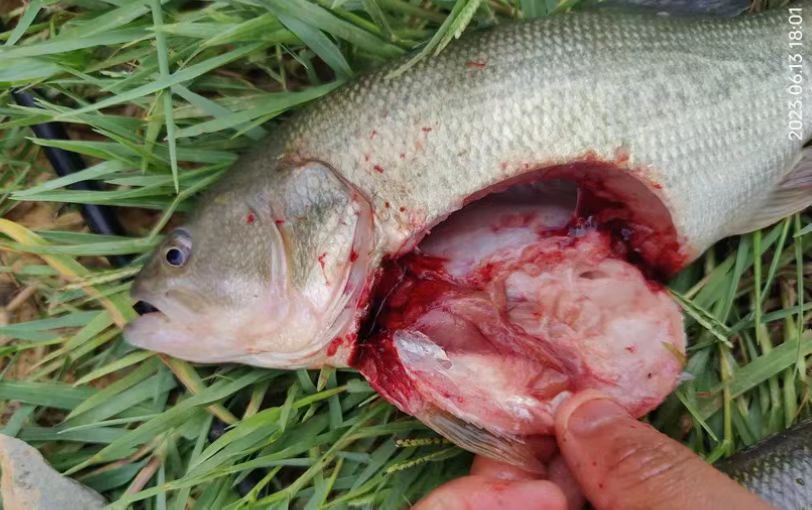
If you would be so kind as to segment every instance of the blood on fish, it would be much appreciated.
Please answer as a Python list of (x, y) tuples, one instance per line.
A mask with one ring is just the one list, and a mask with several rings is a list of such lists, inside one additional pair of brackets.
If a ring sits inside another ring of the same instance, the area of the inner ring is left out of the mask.
[[(648, 169), (637, 171), (624, 166), (631, 157), (621, 148), (613, 161), (604, 161), (592, 150), (573, 162), (538, 165), (527, 161), (514, 164), (526, 172), (466, 198), (462, 207), (514, 187), (531, 191), (539, 181), (572, 181), (579, 191), (573, 211), (556, 225), (540, 223), (537, 214), (512, 203), (481, 226), (472, 240), (461, 235), (455, 258), (435, 257), (424, 243), (449, 237), (449, 231), (431, 223), (419, 226), (432, 234), (406, 242), (399, 258), (383, 262), (361, 304), (370, 307), (361, 339), (353, 345), (347, 361), (361, 372), (373, 387), (402, 410), (419, 418), (439, 409), (498, 434), (543, 435), (552, 432), (552, 410), (568, 394), (591, 386), (619, 398), (631, 413), (639, 415), (655, 407), (676, 382), (680, 367), (671, 352), (657, 350), (665, 341), (682, 350), (684, 339), (679, 310), (660, 283), (662, 278), (683, 267), (691, 256), (678, 236), (656, 186)], [(505, 259), (478, 258), (477, 243), (485, 249), (500, 249), (502, 239), (525, 239), (526, 247)], [(458, 232), (468, 230), (470, 218), (464, 211), (450, 215), (463, 214)], [(630, 333), (621, 339), (613, 332), (624, 330), (626, 324), (635, 324)], [(589, 346), (577, 347), (580, 334), (590, 338)], [(651, 334), (658, 338), (651, 346), (641, 340)], [(594, 312), (594, 307), (613, 309), (608, 315)], [(506, 278), (520, 278), (507, 287)], [(653, 313), (666, 319), (649, 320)], [(524, 278), (529, 287), (516, 286)]]
[(338, 336), (331, 341), (328, 345), (326, 349), (326, 353), (328, 357), (335, 356), (341, 346), (350, 346), (354, 345), (357, 339), (357, 334), (353, 332), (347, 334), (342, 336)]
[(349, 260), (351, 261), (349, 262), (355, 262), (358, 258), (358, 254), (355, 250), (351, 250), (350, 256)]
[(374, 170), (379, 173), (384, 173), (384, 169), (381, 165), (375, 164), (373, 167)]
[(630, 160), (630, 154), (627, 148), (620, 146), (615, 152), (615, 163), (620, 165), (625, 163)]
[(318, 256), (318, 261), (321, 267), (322, 271), (324, 271), (325, 267), (325, 260), (327, 253), (325, 252)]
[[(356, 343), (348, 359), (351, 366), (358, 368), (376, 390), (407, 413), (419, 416), (428, 409), (458, 409), (478, 426), (519, 426), (527, 434), (549, 434), (552, 426), (551, 406), (563, 394), (594, 385), (601, 389), (614, 378), (611, 358), (607, 367), (600, 365), (603, 354), (590, 361), (568, 350), (575, 348), (571, 337), (592, 321), (609, 321), (581, 306), (578, 291), (602, 284), (603, 299), (590, 306), (614, 306), (612, 295), (632, 292), (651, 297), (618, 297), (618, 303), (628, 302), (634, 309), (631, 317), (646, 317), (650, 305), (668, 318), (663, 324), (637, 318), (639, 335), (652, 328), (669, 341), (680, 345), (679, 309), (669, 299), (657, 278), (685, 264), (680, 250), (667, 254), (671, 242), (679, 245), (667, 212), (652, 194), (621, 180), (606, 164), (587, 154), (588, 161), (548, 167), (532, 173), (535, 178), (550, 179), (570, 178), (579, 184), (578, 201), (568, 223), (553, 227), (538, 223), (539, 213), (512, 205), (484, 224), (478, 239), (488, 247), (488, 236), (517, 235), (511, 232), (530, 232), (538, 238), (537, 245), (529, 237), (519, 259), (481, 259), (463, 275), (449, 272), (456, 262), (432, 255), (425, 247), (384, 263), (370, 297), (370, 321), (364, 328), (364, 340)], [(676, 370), (671, 354), (653, 354), (648, 346), (635, 357), (635, 362), (667, 367), (652, 385), (653, 395), (636, 383), (626, 403), (630, 412), (641, 414), (656, 405), (670, 386), (670, 374)], [(521, 404), (525, 417), (501, 405), (491, 388), (500, 387), (500, 374), (511, 374), (504, 392), (539, 399), (539, 405)], [(506, 293), (504, 278), (515, 273), (543, 282), (531, 299), (519, 295)], [(567, 279), (555, 272), (571, 270), (585, 282), (582, 287), (559, 287)], [(460, 382), (468, 380), (465, 370), (474, 370), (482, 362), (482, 384)], [(616, 280), (607, 280), (603, 270), (576, 269), (575, 263), (608, 269)], [(597, 329), (598, 341), (613, 343), (612, 330)], [(455, 373), (433, 364), (442, 363), (432, 349), (439, 349)], [(638, 353), (638, 344), (620, 345), (613, 352)], [(553, 302), (538, 301), (545, 292), (563, 292)], [(595, 266), (603, 260), (616, 260), (626, 266)], [(653, 372), (638, 373), (636, 380), (653, 380)], [(564, 333), (565, 343), (545, 335)], [(624, 361), (617, 360), (615, 367), (622, 370)], [(459, 253), (464, 257), (468, 250), (462, 246)]]
[(493, 278), (495, 272), (497, 268), (497, 265), (491, 262), (489, 262), (481, 267), (478, 272), (476, 276), (484, 281), (487, 281)]
[(331, 357), (335, 355), (339, 347), (344, 341), (343, 337), (336, 337), (329, 343), (326, 349), (326, 356)]
[(391, 206), (390, 202), (386, 201), (384, 204), (385, 208), (390, 208)]
[(253, 212), (249, 212), (246, 216), (245, 220), (247, 224), (251, 225), (252, 223), (253, 225), (256, 220), (256, 217), (254, 213)]
[(486, 68), (487, 67), (487, 63), (486, 62), (469, 60), (465, 64), (466, 68), (473, 69), (481, 70)]
[(603, 230), (609, 231), (628, 247), (629, 255), (639, 259), (634, 263), (650, 274), (661, 278), (671, 275), (684, 267), (694, 254), (687, 251), (683, 241), (678, 235), (671, 220), (670, 213), (656, 193), (662, 188), (655, 182), (636, 178), (630, 174), (649, 174), (643, 170), (632, 172), (625, 166), (612, 161), (602, 160), (595, 151), (588, 151), (571, 162), (545, 165), (522, 163), (525, 173), (467, 197), (463, 202), (463, 206), (474, 202), (490, 194), (503, 191), (517, 184), (550, 180), (563, 180), (575, 182), (580, 187), (576, 215), (584, 220), (590, 218)]
[(285, 221), (282, 219), (276, 219), (275, 218), (274, 223), (279, 226), (284, 225)]
[(431, 132), (432, 130), (432, 128), (430, 127), (422, 127), (421, 130), (422, 132), (427, 133)]

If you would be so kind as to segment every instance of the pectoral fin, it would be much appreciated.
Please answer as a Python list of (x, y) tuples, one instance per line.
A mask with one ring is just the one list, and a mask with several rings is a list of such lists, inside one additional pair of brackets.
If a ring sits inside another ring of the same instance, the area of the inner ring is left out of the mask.
[(509, 436), (498, 436), (486, 430), (464, 421), (431, 405), (426, 413), (419, 417), (425, 424), (455, 444), (470, 452), (517, 466), (527, 471), (544, 473), (544, 465), (533, 455), (532, 450), (521, 437), (513, 435)]
[(770, 225), (785, 217), (801, 211), (812, 204), (812, 148), (804, 148), (793, 165), (791, 169), (780, 183), (767, 197), (751, 216), (731, 228), (730, 235), (737, 235), (760, 229)]

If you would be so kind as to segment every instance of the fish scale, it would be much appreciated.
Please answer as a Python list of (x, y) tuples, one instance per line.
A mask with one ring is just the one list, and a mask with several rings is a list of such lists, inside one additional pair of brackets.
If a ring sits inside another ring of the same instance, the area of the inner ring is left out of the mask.
[[(302, 112), (285, 132), (280, 152), (323, 160), (372, 197), (379, 211), (385, 202), (404, 204), (421, 219), (417, 226), (407, 214), (394, 214), (378, 226), (389, 247), (401, 245), (417, 228), (430, 225), (449, 214), (449, 204), (461, 204), (465, 197), (525, 170), (521, 163), (541, 164), (578, 158), (589, 150), (609, 160), (620, 145), (628, 148), (634, 165), (647, 169), (660, 184), (676, 225), (695, 256), (721, 237), (781, 179), (802, 142), (786, 140), (785, 95), (775, 93), (785, 87), (786, 15), (784, 11), (742, 19), (705, 21), (586, 13), (511, 25), (466, 38), (433, 60), (425, 61), (398, 78), (386, 78), (390, 68), (362, 79)], [(267, 154), (241, 169), (261, 181), (270, 171)], [(484, 60), (484, 69), (470, 69), (465, 62)], [(383, 174), (370, 171), (373, 163), (385, 169)], [(503, 173), (493, 171), (507, 161), (508, 169)], [(421, 127), (432, 128), (421, 139)]]
[(783, 510), (798, 510), (812, 508), (812, 419), (797, 425), (787, 431), (764, 440), (718, 463), (717, 467), (773, 505)]

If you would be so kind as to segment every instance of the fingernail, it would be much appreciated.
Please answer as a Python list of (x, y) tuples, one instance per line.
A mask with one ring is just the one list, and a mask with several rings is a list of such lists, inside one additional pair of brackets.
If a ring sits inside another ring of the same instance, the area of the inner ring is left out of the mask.
[(581, 402), (571, 411), (566, 423), (565, 427), (568, 432), (575, 435), (584, 435), (589, 434), (602, 426), (608, 422), (620, 418), (630, 418), (630, 416), (623, 407), (605, 397), (599, 396), (599, 397), (586, 400)]

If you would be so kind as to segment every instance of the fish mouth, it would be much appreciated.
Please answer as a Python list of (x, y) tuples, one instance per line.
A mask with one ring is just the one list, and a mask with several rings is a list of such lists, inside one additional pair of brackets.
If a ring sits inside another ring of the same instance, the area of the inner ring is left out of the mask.
[(155, 313), (162, 313), (158, 308), (149, 302), (144, 300), (138, 300), (133, 306), (134, 309), (139, 316), (142, 316)]
[(187, 350), (185, 346), (191, 345), (196, 338), (199, 342), (201, 338), (200, 332), (196, 333), (184, 325), (183, 321), (175, 320), (152, 301), (145, 300), (134, 294), (135, 303), (132, 308), (138, 313), (138, 317), (128, 323), (125, 327), (123, 333), (125, 339), (129, 344), (143, 349), (155, 351), (175, 356), (180, 356), (190, 360), (204, 362), (209, 361), (210, 356), (195, 356), (195, 352)]

